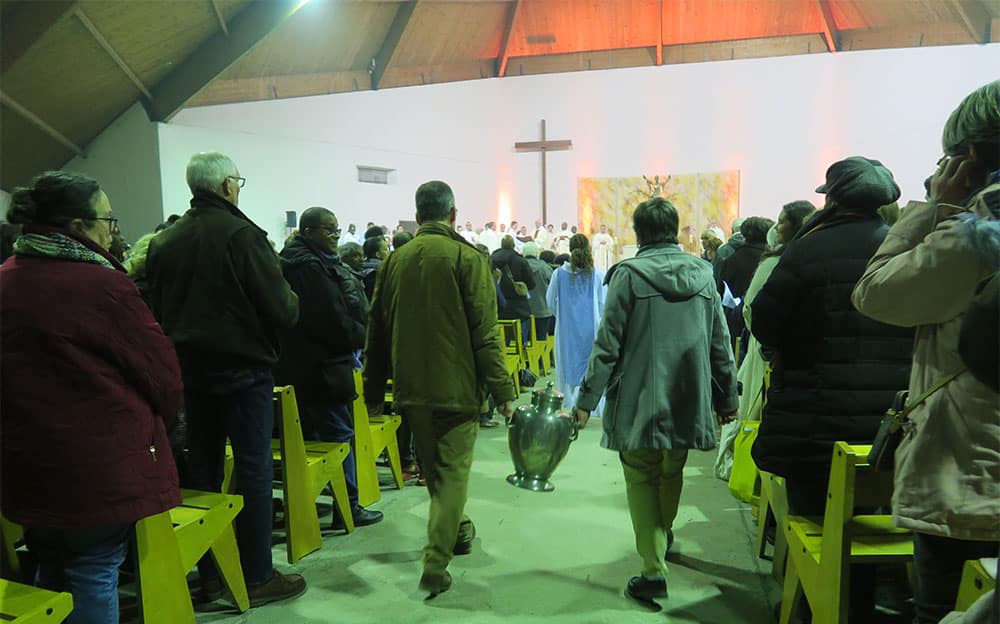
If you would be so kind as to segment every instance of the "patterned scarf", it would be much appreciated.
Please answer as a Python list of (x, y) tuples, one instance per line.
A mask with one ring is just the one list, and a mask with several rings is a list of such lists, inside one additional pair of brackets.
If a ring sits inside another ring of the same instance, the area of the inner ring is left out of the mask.
[(98, 264), (110, 269), (115, 269), (114, 265), (105, 257), (93, 251), (69, 236), (55, 232), (45, 234), (27, 233), (18, 237), (14, 243), (13, 250), (16, 255), (54, 258), (71, 261)]

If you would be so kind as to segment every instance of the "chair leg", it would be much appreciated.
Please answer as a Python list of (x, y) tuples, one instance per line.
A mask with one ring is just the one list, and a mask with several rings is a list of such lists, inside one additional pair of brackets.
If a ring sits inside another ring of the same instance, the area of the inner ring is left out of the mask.
[(240, 611), (245, 613), (249, 608), (249, 602), (247, 589), (240, 561), (240, 557), (233, 526), (231, 523), (219, 536), (211, 547), (211, 553), (221, 574), (223, 580), (233, 597)]
[(346, 482), (344, 470), (342, 464), (332, 466), (330, 484), (333, 493), (334, 501), (343, 519), (348, 533), (354, 532), (355, 528), (346, 486)]
[(303, 557), (322, 548), (322, 539), (316, 507), (314, 491), (306, 475), (290, 475), (286, 473), (283, 477), (283, 490), (284, 496), (287, 562), (293, 564)]
[(783, 589), (781, 607), (780, 624), (790, 624), (792, 614), (797, 611), (799, 604), (803, 597), (803, 592), (799, 577), (794, 565), (793, 566), (790, 561), (786, 571)]
[(403, 489), (404, 485), (401, 460), (398, 446), (398, 442), (395, 431), (391, 431), (385, 427), (382, 432), (385, 437), (386, 447), (394, 480), (398, 489)]
[(186, 572), (183, 568), (180, 553), (169, 512), (163, 512), (139, 521), (135, 528), (135, 536), (141, 620), (144, 624), (195, 624), (194, 610), (186, 580)]

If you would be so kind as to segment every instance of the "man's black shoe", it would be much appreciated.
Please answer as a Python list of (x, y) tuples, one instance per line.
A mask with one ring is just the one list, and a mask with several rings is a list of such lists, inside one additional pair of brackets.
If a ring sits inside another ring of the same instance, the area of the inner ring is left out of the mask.
[(453, 555), (465, 555), (470, 554), (472, 547), (472, 543), (476, 536), (476, 531), (475, 526), (471, 520), (465, 520), (460, 524), (457, 541), (453, 549)]
[[(381, 522), (384, 518), (384, 514), (381, 511), (369, 510), (359, 505), (359, 506), (352, 508), (352, 515), (355, 527), (367, 526)], [(346, 530), (345, 524), (339, 514), (335, 513), (332, 524), (332, 529), (342, 530)]]
[(661, 607), (652, 599), (657, 598), (667, 598), (668, 596), (666, 579), (662, 577), (646, 578), (641, 576), (637, 576), (630, 579), (625, 590), (625, 596), (631, 598), (647, 608), (656, 611), (660, 611)]

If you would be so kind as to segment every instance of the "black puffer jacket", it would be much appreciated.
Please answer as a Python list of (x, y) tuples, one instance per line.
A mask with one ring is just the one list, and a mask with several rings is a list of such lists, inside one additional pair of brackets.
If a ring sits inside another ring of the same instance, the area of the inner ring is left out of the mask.
[(519, 295), (514, 291), (514, 281), (524, 282), (529, 290), (535, 288), (535, 281), (534, 274), (526, 260), (513, 249), (500, 248), (491, 255), (491, 264), (493, 269), (500, 269), (502, 274), (499, 287), (507, 303), (499, 312), (499, 319), (527, 319), (531, 314), (530, 302), (527, 296)]
[(822, 478), (828, 470), (834, 440), (868, 444), (873, 440), (882, 416), (898, 391), (907, 388), (913, 345), (913, 329), (889, 326), (861, 315), (851, 303), (851, 292), (889, 230), (879, 217), (874, 214), (834, 217), (825, 215), (802, 228), (808, 234), (789, 243), (767, 283), (752, 302), (752, 332), (765, 350), (773, 351), (771, 384), (760, 428), (751, 453), (759, 468), (779, 475)]
[(299, 298), (300, 318), (295, 326), (280, 333), (281, 353), (275, 372), (277, 383), (294, 385), (299, 393), (321, 394), (334, 402), (348, 402), (354, 399), (353, 380), (354, 352), (363, 348), (365, 340), (368, 302), (359, 279), (336, 255), (322, 253), (299, 234), (280, 252), (283, 274)]

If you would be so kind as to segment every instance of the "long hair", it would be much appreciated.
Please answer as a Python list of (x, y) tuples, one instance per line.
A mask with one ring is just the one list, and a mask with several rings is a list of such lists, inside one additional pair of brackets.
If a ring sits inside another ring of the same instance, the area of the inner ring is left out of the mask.
[(591, 271), (594, 267), (594, 263), (588, 238), (582, 234), (576, 234), (570, 238), (569, 246), (570, 250), (570, 262), (572, 267), (578, 271)]

